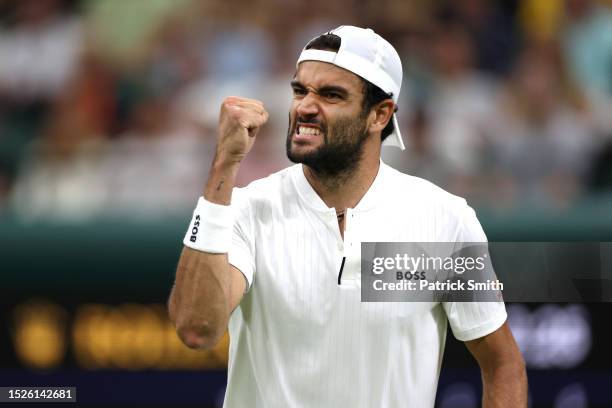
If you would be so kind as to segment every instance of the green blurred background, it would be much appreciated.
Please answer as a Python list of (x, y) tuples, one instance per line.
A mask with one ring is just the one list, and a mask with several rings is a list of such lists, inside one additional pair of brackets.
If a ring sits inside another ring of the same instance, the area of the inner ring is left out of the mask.
[[(263, 100), (272, 117), (240, 170), (239, 186), (289, 165), (284, 153), (291, 78), (300, 49), (310, 38), (341, 24), (369, 25), (395, 45), (403, 61), (404, 79), (398, 112), (407, 148), (405, 152), (384, 148), (383, 160), (406, 173), (425, 178), (466, 199), (477, 211), (490, 241), (612, 241), (612, 9), (609, 1), (583, 0), (364, 0), (313, 1), (281, 0), (0, 0), (0, 385), (76, 385), (80, 403), (220, 406), (224, 393), (227, 337), (213, 351), (197, 352), (180, 345), (164, 310), (189, 215), (203, 186), (214, 150), (219, 105), (224, 96), (239, 95)], [(508, 304), (509, 320), (528, 364), (532, 407), (612, 407), (612, 356), (608, 350), (609, 303), (592, 304)], [(480, 373), (463, 346), (449, 337), (438, 395), (438, 407), (478, 407)]]

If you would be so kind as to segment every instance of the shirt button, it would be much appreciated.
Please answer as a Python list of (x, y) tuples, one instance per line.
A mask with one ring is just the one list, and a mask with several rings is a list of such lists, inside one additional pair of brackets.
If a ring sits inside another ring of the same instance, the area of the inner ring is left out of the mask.
[(343, 249), (343, 244), (340, 242), (339, 241), (337, 248), (338, 246), (338, 250), (342, 251)]

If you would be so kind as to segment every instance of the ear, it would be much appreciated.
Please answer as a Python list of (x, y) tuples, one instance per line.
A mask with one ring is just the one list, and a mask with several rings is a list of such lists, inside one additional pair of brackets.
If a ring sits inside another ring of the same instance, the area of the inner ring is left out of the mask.
[(391, 119), (394, 113), (395, 109), (395, 104), (392, 99), (385, 99), (373, 107), (370, 113), (370, 117), (372, 121), (369, 126), (369, 131), (372, 133), (381, 133), (387, 124)]

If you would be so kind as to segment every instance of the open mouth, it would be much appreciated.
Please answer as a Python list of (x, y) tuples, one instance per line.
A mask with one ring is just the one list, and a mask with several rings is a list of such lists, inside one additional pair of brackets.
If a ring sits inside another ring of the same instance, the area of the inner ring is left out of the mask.
[(301, 126), (297, 126), (296, 130), (296, 134), (299, 135), (305, 135), (303, 136), (310, 135), (318, 136), (321, 134), (321, 130), (315, 127), (307, 126), (299, 125)]
[(293, 141), (300, 144), (305, 143), (307, 144), (314, 143), (325, 135), (324, 131), (316, 124), (302, 123), (298, 122), (293, 137), (292, 136)]

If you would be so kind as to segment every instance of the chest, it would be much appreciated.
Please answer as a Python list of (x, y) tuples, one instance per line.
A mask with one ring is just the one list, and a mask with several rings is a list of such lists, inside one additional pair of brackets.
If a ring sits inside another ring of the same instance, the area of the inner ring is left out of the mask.
[[(310, 329), (336, 324), (338, 319), (347, 322), (351, 321), (368, 326), (377, 326), (396, 319), (404, 320), (410, 317), (416, 308), (432, 306), (414, 304), (376, 305), (361, 302), (361, 242), (427, 241), (433, 239), (432, 228), (426, 228), (418, 215), (398, 215), (383, 211), (374, 211), (366, 213), (353, 212), (349, 209), (345, 216), (344, 237), (341, 233), (335, 212), (327, 214), (304, 213), (299, 216), (285, 216), (283, 223), (262, 224), (256, 234), (259, 238), (256, 244), (256, 270), (253, 288), (261, 302), (261, 307), (278, 322), (283, 321), (290, 328), (295, 321), (307, 321)], [(385, 318), (381, 319), (381, 309), (385, 310)]]

